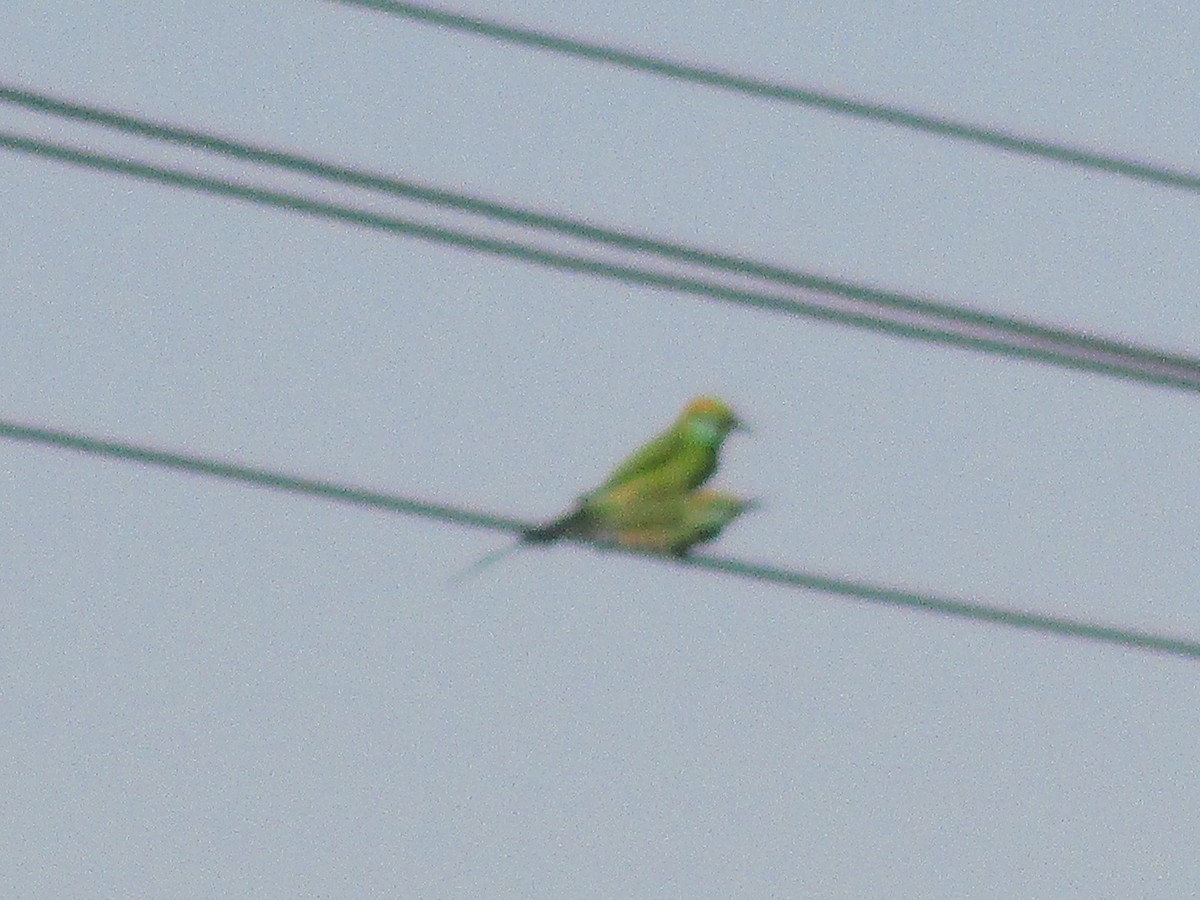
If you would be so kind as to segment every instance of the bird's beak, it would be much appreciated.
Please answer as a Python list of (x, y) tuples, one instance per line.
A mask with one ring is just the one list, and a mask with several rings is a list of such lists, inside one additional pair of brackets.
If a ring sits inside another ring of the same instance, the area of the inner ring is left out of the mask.
[(764, 504), (762, 501), (756, 498), (752, 498), (745, 501), (743, 507), (742, 511), (745, 512), (762, 508)]
[(740, 419), (736, 419), (734, 425), (733, 430), (749, 434), (753, 434), (753, 429), (744, 421)]

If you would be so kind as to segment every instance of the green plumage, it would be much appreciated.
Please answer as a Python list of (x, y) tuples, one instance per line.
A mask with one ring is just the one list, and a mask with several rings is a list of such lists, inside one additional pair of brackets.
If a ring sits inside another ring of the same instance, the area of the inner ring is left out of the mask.
[(567, 514), (525, 533), (517, 544), (488, 554), (459, 577), (476, 572), (523, 546), (569, 537), (616, 542), (632, 547), (666, 553), (685, 553), (691, 546), (714, 537), (746, 507), (742, 501), (720, 492), (693, 492), (717, 471), (722, 444), (731, 431), (744, 427), (728, 405), (714, 398), (702, 397), (692, 401), (668, 430), (655, 437), (620, 464), (603, 484), (587, 494)]
[(575, 508), (560, 518), (528, 532), (524, 538), (529, 542), (545, 542), (573, 534), (584, 534), (590, 530), (611, 528), (611, 518), (639, 500), (685, 494), (706, 482), (717, 469), (722, 444), (731, 431), (743, 427), (730, 407), (717, 399), (702, 397), (690, 403), (670, 429), (655, 437), (620, 464), (602, 485), (582, 498)]
[(696, 545), (715, 539), (730, 522), (757, 504), (721, 491), (702, 490), (664, 499), (643, 501), (627, 510), (615, 535), (617, 542), (626, 547), (680, 556), (685, 555)]

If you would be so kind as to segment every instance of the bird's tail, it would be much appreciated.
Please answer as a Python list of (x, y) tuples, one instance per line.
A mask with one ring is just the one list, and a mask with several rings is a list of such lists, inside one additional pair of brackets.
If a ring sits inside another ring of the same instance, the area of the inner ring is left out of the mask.
[(518, 550), (527, 542), (523, 539), (508, 546), (500, 548), (487, 554), (457, 574), (452, 580), (451, 584), (458, 584), (475, 575)]
[(528, 529), (522, 533), (521, 538), (515, 543), (489, 553), (462, 571), (452, 579), (452, 583), (457, 584), (475, 575), (518, 550), (529, 545), (548, 543), (577, 532), (586, 519), (584, 511), (580, 508), (543, 525)]
[(522, 543), (548, 543), (576, 532), (586, 519), (586, 512), (581, 507), (543, 525), (529, 529), (523, 533)]

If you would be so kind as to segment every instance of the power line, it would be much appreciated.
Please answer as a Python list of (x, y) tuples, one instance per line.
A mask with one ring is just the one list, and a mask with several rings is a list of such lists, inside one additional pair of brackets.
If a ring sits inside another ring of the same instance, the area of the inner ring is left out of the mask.
[(1034, 343), (1050, 349), (1064, 347), (1103, 357), (1129, 361), (1136, 365), (1167, 365), (1187, 369), (1200, 378), (1200, 360), (1117, 341), (1044, 326), (1013, 317), (987, 313), (728, 254), (597, 226), (576, 218), (559, 216), (501, 203), (402, 178), (331, 163), (269, 147), (244, 143), (203, 131), (137, 117), (0, 83), (0, 101), (52, 115), (260, 164), (265, 164), (336, 183), (398, 196), (477, 215), (505, 223), (539, 229), (629, 250), (845, 298), (885, 312), (894, 318), (907, 315), (953, 329), (966, 336), (995, 336), (1008, 343)]
[(791, 86), (703, 67), (503, 23), (499, 21), (463, 15), (432, 6), (389, 0), (332, 0), (347, 5), (361, 7), (420, 22), (500, 41), (534, 48), (768, 100), (809, 107), (940, 136), (962, 140), (1031, 157), (1035, 157), (1195, 192), (1200, 191), (1200, 175), (1183, 169), (1152, 164), (953, 120), (853, 98), (822, 90)]
[(413, 515), (453, 524), (522, 533), (530, 525), (517, 519), (481, 514), (437, 504), (408, 499), (324, 480), (289, 475), (188, 454), (175, 453), (127, 443), (110, 441), (67, 431), (26, 425), (0, 419), (0, 438), (73, 450), (92, 455), (113, 458), (240, 482), (261, 487), (322, 498), (385, 511)]
[[(1077, 638), (1138, 650), (1156, 652), (1200, 660), (1200, 642), (1143, 631), (1100, 625), (1070, 618), (1038, 614), (987, 604), (957, 600), (857, 581), (707, 555), (671, 559), (597, 543), (599, 548), (783, 586), (812, 590), (876, 604), (923, 611), (1058, 636)], [(519, 519), (478, 513), (447, 505), (411, 499), (327, 480), (302, 477), (256, 467), (234, 464), (196, 455), (165, 451), (135, 444), (102, 439), (72, 432), (0, 420), (0, 438), (220, 478), (260, 487), (425, 518), (452, 524), (520, 534), (535, 524)]]
[(404, 235), (459, 248), (541, 265), (549, 268), (609, 278), (637, 285), (672, 290), (761, 310), (811, 318), (897, 336), (1052, 364), (1162, 386), (1200, 392), (1200, 360), (1107, 341), (1092, 342), (1076, 334), (1060, 343), (1038, 340), (1034, 335), (1004, 334), (983, 336), (931, 319), (886, 318), (877, 310), (862, 311), (837, 307), (818, 298), (749, 289), (667, 271), (611, 262), (376, 213), (208, 176), (204, 176), (0, 132), (0, 147), (101, 171), (137, 177), (163, 184), (297, 212), (393, 234)]

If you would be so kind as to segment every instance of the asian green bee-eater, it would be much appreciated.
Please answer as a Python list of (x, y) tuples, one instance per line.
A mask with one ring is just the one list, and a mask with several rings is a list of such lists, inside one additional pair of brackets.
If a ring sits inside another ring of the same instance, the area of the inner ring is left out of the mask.
[[(715, 539), (727, 525), (743, 513), (757, 505), (755, 500), (747, 500), (718, 490), (698, 490), (685, 494), (660, 495), (647, 498), (632, 498), (623, 504), (608, 503), (603, 508), (603, 515), (579, 520), (561, 535), (613, 544), (629, 549), (665, 555), (684, 556), (696, 545)], [(529, 543), (527, 538), (489, 554), (461, 574), (459, 579), (480, 570)]]
[(682, 496), (703, 484), (718, 467), (721, 445), (732, 430), (748, 430), (730, 407), (721, 400), (710, 397), (699, 397), (689, 403), (672, 426), (643, 446), (623, 462), (603, 484), (580, 499), (575, 508), (563, 516), (526, 533), (523, 541), (530, 543), (548, 542), (567, 535), (611, 526), (611, 518), (635, 503), (658, 497)]
[[(652, 530), (634, 523), (634, 518), (650, 515), (676, 519), (659, 525), (658, 531), (670, 530), (679, 535), (669, 544), (688, 546), (709, 538), (700, 536), (688, 543), (683, 534), (698, 533), (697, 526), (684, 524), (684, 497), (707, 480), (718, 467), (721, 445), (732, 430), (748, 430), (726, 403), (713, 397), (698, 397), (688, 404), (673, 425), (622, 462), (604, 483), (581, 498), (570, 512), (544, 525), (526, 531), (518, 543), (487, 555), (462, 575), (478, 571), (523, 546), (550, 542), (566, 536), (597, 540), (618, 540), (622, 532), (631, 535)], [(738, 513), (719, 522), (712, 537)], [(699, 506), (690, 511), (698, 516)], [(652, 514), (654, 503), (661, 504)]]
[(629, 509), (615, 534), (616, 542), (622, 547), (678, 556), (686, 555), (696, 545), (715, 539), (725, 527), (744, 512), (757, 505), (756, 501), (744, 499), (722, 491), (712, 490), (697, 490), (683, 496), (646, 501)]

